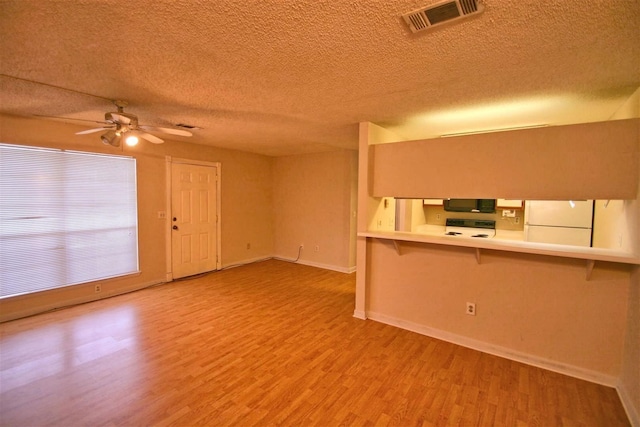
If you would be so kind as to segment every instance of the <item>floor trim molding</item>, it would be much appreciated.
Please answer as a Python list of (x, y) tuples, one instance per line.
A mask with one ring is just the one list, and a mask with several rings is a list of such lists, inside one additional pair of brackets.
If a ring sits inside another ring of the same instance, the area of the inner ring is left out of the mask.
[(366, 312), (363, 310), (354, 310), (353, 318), (354, 317), (362, 320), (366, 320), (367, 319)]
[(630, 423), (633, 427), (640, 427), (640, 415), (634, 405), (633, 400), (629, 394), (626, 388), (622, 383), (618, 383), (616, 387), (619, 397), (629, 419)]
[[(74, 298), (61, 300), (55, 300), (51, 303), (47, 303), (35, 306), (29, 306), (25, 309), (12, 312), (5, 316), (0, 316), (0, 323), (15, 320), (40, 314), (100, 300), (141, 290), (150, 287), (166, 283), (165, 281), (157, 280), (147, 282), (134, 284), (111, 291), (106, 291), (100, 294), (85, 294)], [(48, 290), (42, 292), (58, 292), (66, 289), (66, 287)], [(26, 297), (30, 296), (27, 293)]]
[(303, 260), (298, 260), (297, 263), (300, 264), (319, 268), (339, 272), (349, 274), (355, 272), (355, 267), (344, 267), (327, 264), (319, 263)]
[(261, 256), (263, 257), (259, 257), (241, 260), (235, 261), (236, 262), (222, 264), (221, 270), (226, 270), (226, 269), (238, 267), (258, 262), (266, 261), (275, 258), (271, 256)]
[(438, 339), (493, 355), (501, 357), (562, 374), (618, 389), (618, 379), (598, 372), (547, 359), (537, 356), (517, 351), (459, 335), (390, 316), (375, 312), (367, 311), (365, 316), (369, 319)]
[(345, 267), (333, 265), (298, 259), (299, 260), (291, 259), (283, 256), (275, 255), (271, 258), (278, 260), (290, 262), (294, 262), (298, 264), (319, 268), (334, 271), (348, 274), (352, 273), (356, 271), (356, 267)]

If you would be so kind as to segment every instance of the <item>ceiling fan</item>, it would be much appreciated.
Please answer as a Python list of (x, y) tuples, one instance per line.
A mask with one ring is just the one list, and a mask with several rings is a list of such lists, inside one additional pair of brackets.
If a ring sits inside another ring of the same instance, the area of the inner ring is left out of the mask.
[(124, 108), (129, 104), (125, 101), (119, 100), (112, 101), (117, 108), (117, 112), (109, 112), (105, 113), (105, 121), (100, 123), (104, 123), (104, 126), (83, 131), (77, 132), (76, 135), (83, 135), (107, 130), (100, 138), (104, 144), (116, 147), (120, 146), (120, 142), (124, 138), (127, 145), (133, 146), (137, 144), (139, 137), (155, 144), (162, 144), (164, 140), (147, 132), (159, 132), (173, 135), (184, 136), (192, 136), (192, 132), (178, 129), (140, 125), (137, 116), (133, 114), (124, 112)]

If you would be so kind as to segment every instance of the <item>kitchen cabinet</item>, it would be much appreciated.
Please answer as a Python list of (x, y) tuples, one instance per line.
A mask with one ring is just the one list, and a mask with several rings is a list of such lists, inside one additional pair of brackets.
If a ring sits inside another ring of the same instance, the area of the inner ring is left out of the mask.
[(511, 199), (497, 199), (496, 204), (496, 208), (499, 209), (522, 209), (523, 207), (523, 200)]

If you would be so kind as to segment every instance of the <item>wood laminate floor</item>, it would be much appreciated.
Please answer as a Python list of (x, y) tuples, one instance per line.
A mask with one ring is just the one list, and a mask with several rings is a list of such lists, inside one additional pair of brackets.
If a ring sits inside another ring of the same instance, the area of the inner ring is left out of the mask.
[(597, 426), (629, 425), (615, 390), (377, 323), (353, 318), (355, 276), (272, 260), (214, 273), (58, 311), (0, 324), (0, 423), (4, 426), (109, 426), (132, 425), (179, 426), (276, 426), (420, 425)]

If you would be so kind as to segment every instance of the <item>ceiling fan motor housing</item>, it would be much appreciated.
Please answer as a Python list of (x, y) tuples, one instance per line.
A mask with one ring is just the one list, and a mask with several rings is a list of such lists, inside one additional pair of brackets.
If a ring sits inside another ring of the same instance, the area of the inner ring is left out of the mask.
[(128, 125), (135, 128), (138, 124), (138, 120), (137, 116), (128, 113), (120, 112), (106, 112), (105, 115), (105, 120), (109, 122), (115, 123), (119, 123), (124, 125)]

